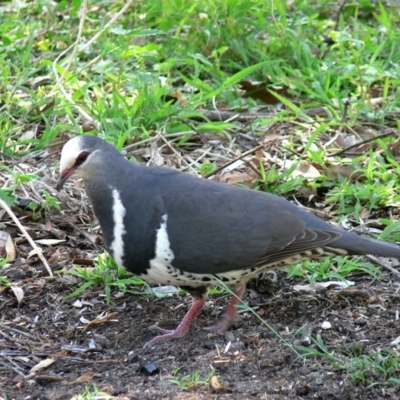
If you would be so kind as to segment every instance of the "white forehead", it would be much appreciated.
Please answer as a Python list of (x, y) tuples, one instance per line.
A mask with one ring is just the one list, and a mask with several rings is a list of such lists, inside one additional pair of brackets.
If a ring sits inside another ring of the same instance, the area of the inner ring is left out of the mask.
[(76, 163), (76, 159), (83, 149), (83, 138), (78, 136), (69, 140), (64, 146), (61, 153), (60, 166), (60, 173), (65, 170), (72, 167)]

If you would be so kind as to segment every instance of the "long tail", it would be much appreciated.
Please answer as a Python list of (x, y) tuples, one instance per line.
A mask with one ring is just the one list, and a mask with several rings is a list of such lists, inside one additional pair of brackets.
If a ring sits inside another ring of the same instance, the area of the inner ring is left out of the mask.
[(350, 254), (355, 255), (363, 255), (368, 254), (386, 257), (391, 257), (400, 259), (400, 246), (390, 243), (373, 239), (369, 239), (333, 226), (322, 220), (311, 213), (299, 207), (293, 206), (297, 208), (296, 212), (301, 215), (306, 224), (307, 227), (316, 230), (331, 230), (342, 233), (342, 235), (339, 239), (329, 244), (328, 247), (337, 248), (341, 248), (345, 250)]
[(342, 248), (348, 251), (349, 254), (357, 255), (363, 255), (368, 254), (386, 257), (391, 257), (395, 258), (400, 259), (400, 246), (390, 243), (372, 239), (369, 239), (350, 232), (345, 232), (340, 239), (328, 245), (334, 248)]

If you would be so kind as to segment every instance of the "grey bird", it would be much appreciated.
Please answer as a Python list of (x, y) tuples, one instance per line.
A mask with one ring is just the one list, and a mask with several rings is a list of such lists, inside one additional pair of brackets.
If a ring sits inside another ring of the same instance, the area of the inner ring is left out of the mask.
[(117, 263), (150, 283), (176, 285), (188, 291), (193, 296), (193, 304), (175, 330), (158, 329), (163, 333), (146, 343), (147, 346), (187, 335), (193, 321), (204, 306), (209, 287), (217, 284), (219, 280), (233, 288), (234, 293), (221, 320), (208, 329), (223, 333), (238, 316), (236, 306), (245, 291), (246, 282), (267, 269), (284, 267), (306, 260), (319, 260), (326, 256), (371, 254), (400, 259), (400, 247), (394, 244), (362, 237), (333, 226), (283, 198), (263, 192), (229, 185), (195, 177), (173, 169), (141, 166), (127, 160), (115, 147), (95, 136), (78, 136), (69, 140), (62, 149), (57, 190), (61, 189), (70, 176), (83, 179), (86, 192), (101, 226), (105, 246)]

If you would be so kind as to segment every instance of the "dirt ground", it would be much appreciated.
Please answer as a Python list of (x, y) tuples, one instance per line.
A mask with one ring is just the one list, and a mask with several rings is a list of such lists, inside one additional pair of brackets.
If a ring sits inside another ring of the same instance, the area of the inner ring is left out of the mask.
[[(227, 295), (210, 295), (206, 306), (187, 337), (144, 349), (143, 345), (156, 334), (147, 328), (155, 324), (165, 328), (175, 328), (190, 305), (190, 295), (177, 295), (161, 298), (151, 295), (134, 295), (113, 291), (109, 305), (105, 302), (104, 287), (90, 287), (77, 297), (65, 299), (80, 284), (75, 277), (58, 273), (64, 268), (71, 268), (73, 263), (90, 264), (96, 254), (102, 251), (92, 213), (84, 200), (84, 190), (80, 184), (71, 182), (64, 193), (58, 194), (62, 211), (47, 213), (35, 222), (20, 203), (12, 209), (34, 238), (64, 238), (66, 242), (59, 245), (42, 247), (55, 275), (50, 278), (42, 263), (30, 253), (32, 249), (9, 218), (1, 229), (8, 231), (16, 244), (19, 257), (1, 273), (15, 285), (22, 288), (24, 296), (18, 303), (18, 294), (9, 287), (0, 287), (0, 399), (68, 400), (94, 386), (116, 399), (166, 399), (181, 400), (214, 399), (400, 399), (400, 387), (383, 384), (384, 378), (365, 372), (375, 384), (353, 384), (348, 368), (342, 369), (322, 357), (303, 359), (289, 345), (318, 350), (312, 339), (320, 337), (325, 347), (348, 363), (352, 355), (368, 354), (372, 351), (387, 348), (397, 351), (394, 342), (399, 336), (400, 285), (397, 277), (386, 270), (380, 282), (364, 274), (349, 276), (355, 285), (343, 291), (334, 286), (312, 292), (296, 291), (294, 285), (307, 283), (298, 279), (289, 279), (285, 272), (279, 271), (276, 277), (269, 275), (263, 280), (250, 282), (244, 301), (281, 336), (269, 330), (252, 312), (243, 310), (241, 323), (224, 334), (213, 334), (203, 329), (217, 320), (228, 300)], [(58, 153), (55, 154), (41, 181), (54, 188)], [(185, 389), (173, 382), (198, 372), (200, 377), (197, 383)], [(210, 386), (206, 385), (210, 376), (214, 377)], [(40, 163), (31, 168), (38, 171)]]
[[(90, 289), (77, 299), (64, 300), (65, 296), (77, 287), (65, 277), (48, 278), (44, 272), (27, 265), (9, 268), (6, 275), (14, 281), (24, 281), (25, 296), (20, 306), (11, 290), (3, 290), (0, 296), (1, 311), (0, 330), (0, 393), (4, 399), (68, 399), (83, 392), (85, 387), (95, 384), (97, 388), (119, 399), (319, 399), (399, 399), (400, 391), (395, 387), (354, 385), (345, 374), (320, 358), (304, 362), (250, 312), (242, 313), (243, 320), (238, 327), (223, 334), (211, 334), (201, 329), (214, 321), (226, 303), (227, 296), (211, 296), (206, 308), (186, 338), (143, 349), (143, 344), (155, 335), (147, 328), (155, 323), (163, 327), (175, 327), (191, 302), (190, 296), (173, 296), (160, 299), (148, 296), (114, 295), (111, 305), (106, 305), (102, 290)], [(398, 282), (393, 282), (388, 274), (382, 282), (373, 282), (364, 276), (355, 277), (355, 289), (340, 291), (333, 289), (311, 294), (293, 291), (293, 280), (287, 281), (281, 273), (275, 286), (263, 285), (269, 293), (259, 294), (255, 285), (247, 291), (245, 299), (288, 343), (315, 346), (304, 339), (304, 330), (314, 337), (320, 333), (326, 346), (331, 349), (350, 349), (357, 341), (367, 350), (387, 346), (400, 335), (396, 318), (400, 296)], [(213, 370), (222, 388), (214, 391), (201, 384), (182, 391), (172, 380), (198, 371), (203, 379)], [(111, 319), (97, 325), (87, 323), (107, 314)], [(46, 363), (35, 372), (32, 368), (44, 360), (50, 360), (51, 364)], [(320, 329), (324, 321), (331, 322), (331, 329)], [(303, 333), (298, 331), (305, 326)]]

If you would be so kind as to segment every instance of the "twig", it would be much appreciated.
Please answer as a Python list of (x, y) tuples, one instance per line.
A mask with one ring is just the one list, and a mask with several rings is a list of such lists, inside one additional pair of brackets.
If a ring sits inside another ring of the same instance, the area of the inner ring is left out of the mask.
[(343, 112), (341, 120), (342, 124), (343, 123), (346, 121), (348, 112), (350, 105), (350, 101), (347, 99), (346, 98), (343, 102), (344, 108), (343, 107)]
[(60, 58), (70, 50), (73, 46), (74, 45), (72, 45), (62, 52), (54, 61), (52, 67), (53, 73), (55, 77), (57, 87), (66, 100), (71, 104), (75, 106), (79, 113), (83, 116), (85, 120), (93, 122), (94, 121), (93, 119), (83, 108), (76, 104), (70, 95), (65, 89), (61, 81), (61, 79), (57, 72), (56, 65)]
[(378, 265), (387, 269), (394, 274), (399, 278), (400, 278), (400, 272), (396, 269), (390, 265), (386, 262), (384, 262), (380, 259), (376, 257), (371, 255), (367, 255), (366, 257), (368, 258)]
[(331, 145), (335, 142), (342, 133), (343, 130), (342, 127), (339, 127), (336, 134), (327, 142), (322, 146), (325, 150)]
[(134, 0), (129, 0), (119, 12), (115, 14), (105, 26), (100, 30), (87, 42), (81, 47), (80, 51), (83, 51), (94, 42), (96, 41), (98, 37), (102, 35), (121, 15), (125, 13), (125, 11), (129, 8), (133, 1)]
[(327, 155), (329, 156), (327, 157), (337, 156), (347, 152), (347, 151), (351, 149), (370, 142), (393, 135), (393, 132), (389, 132), (381, 135), (375, 136), (373, 137), (357, 143), (350, 146), (335, 153)]
[(32, 335), (26, 332), (12, 327), (7, 325), (8, 324), (0, 323), (0, 327), (6, 330), (8, 330), (14, 333), (17, 333), (23, 336), (25, 336), (33, 340), (36, 340), (36, 338)]
[(208, 155), (209, 157), (213, 157), (214, 160), (222, 160), (227, 162), (231, 161), (231, 158), (229, 157), (223, 156), (225, 155), (209, 152)]
[(64, 70), (62, 75), (60, 80), (64, 80), (65, 75), (67, 71), (68, 71), (77, 52), (78, 46), (81, 41), (84, 27), (85, 23), (85, 19), (87, 11), (87, 0), (83, 0), (80, 12), (81, 12), (79, 25), (77, 37), (74, 43), (72, 53), (68, 58), (62, 65), (64, 66)]
[[(190, 170), (196, 174), (197, 177), (198, 173), (181, 155), (170, 143), (164, 136), (161, 132), (159, 132), (156, 137), (162, 140), (172, 151), (179, 159), (185, 163)], [(165, 126), (164, 124), (163, 130), (165, 133)]]
[(261, 149), (264, 148), (264, 145), (260, 145), (256, 147), (245, 152), (241, 155), (240, 156), (233, 159), (228, 162), (215, 170), (204, 176), (204, 178), (208, 178), (212, 176), (221, 171), (230, 165), (243, 158), (251, 154), (252, 154)]
[[(150, 142), (153, 142), (159, 138), (156, 136), (152, 136), (152, 137), (138, 141), (128, 145), (124, 146), (123, 150), (126, 151), (133, 149), (131, 148), (139, 147)], [(197, 132), (190, 131), (187, 131), (183, 132), (169, 134), (165, 134), (165, 139), (184, 137), (182, 136), (191, 135), (195, 135), (196, 133)]]
[(15, 372), (16, 373), (20, 375), (24, 378), (26, 379), (26, 375), (23, 372), (21, 368), (10, 360), (9, 357), (5, 357), (3, 356), (6, 360), (10, 362), (10, 364), (14, 364), (12, 365), (11, 365), (1, 362), (0, 365), (2, 365), (5, 367), (9, 368)]
[(238, 112), (234, 111), (226, 111), (222, 110), (218, 111), (212, 110), (201, 110), (202, 115), (193, 116), (189, 119), (196, 121), (203, 121), (207, 118), (211, 121), (217, 121), (230, 122), (235, 121), (245, 123), (251, 123), (258, 118), (267, 118), (271, 117), (274, 113), (267, 113), (263, 112), (252, 114), (242, 114)]
[(0, 200), (0, 206), (5, 209), (5, 210), (20, 230), (24, 236), (28, 241), (37, 254), (47, 270), (50, 276), (54, 276), (51, 269), (43, 255), (40, 249), (33, 240), (26, 230), (19, 221), (18, 219), (8, 205), (1, 199)]
[[(205, 151), (203, 151), (203, 154), (198, 157), (195, 161), (195, 163), (198, 163), (204, 158), (208, 155), (213, 148), (212, 146), (210, 147)], [(201, 149), (200, 151), (202, 151)]]

